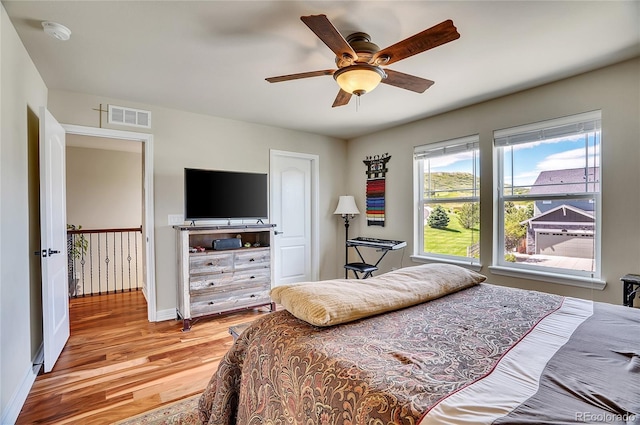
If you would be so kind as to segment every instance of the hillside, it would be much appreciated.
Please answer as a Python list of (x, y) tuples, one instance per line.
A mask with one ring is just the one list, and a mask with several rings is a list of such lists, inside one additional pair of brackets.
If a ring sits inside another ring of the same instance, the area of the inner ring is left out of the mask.
[[(473, 174), (464, 172), (435, 172), (431, 174), (431, 183), (430, 188), (427, 184), (427, 175), (425, 175), (425, 187), (428, 187), (433, 190), (444, 190), (467, 189), (471, 189), (473, 186)], [(478, 188), (480, 180), (481, 179), (477, 178)]]
[[(429, 187), (427, 180), (427, 174), (425, 174), (425, 188), (438, 191), (451, 191), (453, 192), (465, 189), (468, 190), (473, 189), (473, 174), (465, 172), (433, 172), (431, 175), (431, 184)], [(529, 188), (517, 188), (516, 192), (520, 194), (525, 194), (529, 192)], [(477, 184), (476, 188), (479, 189), (480, 179), (478, 176), (476, 184)], [(511, 187), (507, 183), (506, 187)]]

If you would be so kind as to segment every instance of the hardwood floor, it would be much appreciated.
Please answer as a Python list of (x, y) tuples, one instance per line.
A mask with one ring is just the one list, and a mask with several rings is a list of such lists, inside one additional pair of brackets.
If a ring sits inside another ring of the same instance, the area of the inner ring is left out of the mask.
[(269, 310), (265, 308), (196, 321), (189, 332), (182, 332), (182, 321), (173, 320), (154, 323), (147, 322), (146, 302), (141, 291), (73, 299), (70, 303), (71, 336), (52, 372), (38, 375), (20, 414), (16, 424), (108, 424), (203, 391), (221, 359), (234, 341), (228, 331), (229, 326), (253, 320)]

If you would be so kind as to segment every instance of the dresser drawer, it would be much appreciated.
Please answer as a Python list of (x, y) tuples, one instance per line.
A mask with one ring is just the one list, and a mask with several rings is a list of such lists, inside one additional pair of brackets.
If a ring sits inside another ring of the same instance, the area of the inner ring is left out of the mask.
[(189, 279), (190, 281), (190, 292), (193, 293), (204, 289), (215, 292), (221, 290), (231, 290), (235, 287), (247, 284), (270, 284), (270, 269), (254, 269), (242, 270), (234, 272), (226, 272), (215, 274), (207, 274), (191, 275)]
[(253, 283), (270, 284), (271, 280), (271, 272), (270, 268), (261, 268), (259, 269), (255, 269), (239, 270), (233, 273), (233, 280), (234, 284), (241, 285), (247, 283)]
[(190, 274), (209, 273), (216, 273), (229, 272), (233, 270), (233, 253), (208, 253), (204, 254), (191, 254), (189, 258), (189, 268)]
[(244, 251), (235, 252), (235, 258), (234, 269), (239, 270), (253, 268), (266, 268), (270, 267), (270, 248), (259, 248), (257, 249), (252, 249)]
[(269, 295), (269, 287), (264, 287), (242, 289), (231, 292), (225, 296), (216, 297), (206, 296), (201, 297), (197, 296), (191, 297), (191, 301), (190, 308), (192, 317), (196, 317), (211, 314), (244, 308), (256, 305), (263, 305), (271, 302)]
[(230, 285), (233, 285), (234, 279), (234, 272), (219, 272), (221, 273), (207, 274), (194, 274), (190, 275), (189, 280), (190, 292), (199, 291), (197, 290), (219, 288)]

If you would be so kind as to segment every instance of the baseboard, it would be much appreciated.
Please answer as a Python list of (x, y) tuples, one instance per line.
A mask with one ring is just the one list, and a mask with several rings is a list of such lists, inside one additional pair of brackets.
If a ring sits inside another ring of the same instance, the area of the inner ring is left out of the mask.
[(156, 311), (156, 321), (176, 320), (177, 315), (176, 310), (177, 309), (165, 309), (167, 310)]
[(7, 405), (0, 419), (0, 424), (14, 424), (17, 420), (20, 412), (38, 375), (39, 370), (42, 366), (44, 356), (43, 345), (41, 345), (32, 363), (32, 365), (25, 373), (21, 384), (17, 390), (12, 396)]

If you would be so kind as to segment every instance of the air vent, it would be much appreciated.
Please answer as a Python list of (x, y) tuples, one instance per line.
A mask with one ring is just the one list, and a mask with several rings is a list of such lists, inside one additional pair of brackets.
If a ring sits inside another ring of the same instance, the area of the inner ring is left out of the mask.
[(110, 124), (114, 124), (131, 126), (147, 128), (151, 128), (151, 112), (143, 110), (135, 109), (112, 105), (108, 105), (108, 121)]

